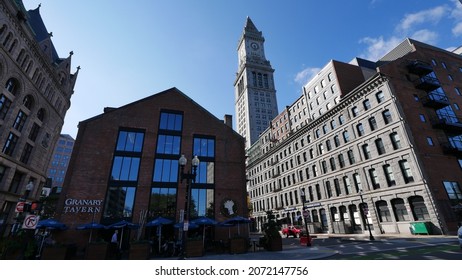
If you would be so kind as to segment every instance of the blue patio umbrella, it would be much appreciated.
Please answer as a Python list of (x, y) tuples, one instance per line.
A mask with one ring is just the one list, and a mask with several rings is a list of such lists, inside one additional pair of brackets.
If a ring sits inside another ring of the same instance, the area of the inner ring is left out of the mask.
[(208, 225), (213, 225), (213, 226), (217, 224), (218, 222), (213, 219), (212, 219), (208, 217), (202, 216), (190, 221), (198, 225), (202, 225), (203, 227), (203, 244), (205, 247), (205, 227)]
[(153, 220), (152, 220), (144, 225), (147, 227), (159, 226), (158, 243), (158, 249), (160, 253), (161, 245), (161, 240), (162, 226), (165, 225), (172, 224), (173, 222), (174, 221), (160, 216)]
[(125, 220), (123, 220), (116, 223), (112, 224), (108, 226), (107, 227), (107, 228), (112, 229), (118, 229), (128, 227), (126, 228), (132, 229), (136, 229), (140, 227), (139, 224), (135, 224), (127, 221)]
[(224, 221), (225, 224), (230, 224), (237, 225), (238, 227), (238, 236), (240, 233), (240, 224), (247, 224), (251, 223), (251, 220), (247, 218), (240, 216), (236, 216)]
[(145, 225), (146, 227), (159, 226), (170, 224), (174, 223), (173, 222), (173, 220), (165, 218), (160, 216), (161, 217), (155, 218), (157, 219), (152, 220)]
[(40, 220), (37, 225), (37, 228), (56, 229), (62, 230), (67, 229), (67, 226), (64, 224), (60, 222), (55, 219), (46, 219), (44, 220)]
[(90, 229), (89, 243), (90, 241), (91, 243), (93, 229), (103, 229), (107, 227), (103, 225), (95, 222), (90, 222), (92, 223), (83, 224), (76, 227), (77, 230), (83, 230)]
[[(192, 222), (189, 222), (188, 225), (188, 229), (194, 229), (199, 227), (200, 226)], [(181, 223), (177, 223), (173, 226), (176, 228), (184, 228), (184, 224), (182, 221)]]

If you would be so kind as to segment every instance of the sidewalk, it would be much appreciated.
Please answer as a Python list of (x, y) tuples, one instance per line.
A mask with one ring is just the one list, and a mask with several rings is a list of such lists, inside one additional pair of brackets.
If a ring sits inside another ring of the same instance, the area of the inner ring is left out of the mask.
[(316, 234), (314, 239), (311, 247), (301, 246), (297, 237), (285, 242), (282, 251), (267, 251), (262, 249), (253, 251), (251, 247), (247, 253), (239, 254), (230, 254), (224, 253), (220, 254), (212, 253), (208, 253), (202, 257), (188, 258), (192, 260), (314, 260), (327, 258), (332, 256), (338, 254), (338, 251), (332, 249), (324, 243), (331, 244), (334, 242), (340, 243), (350, 241), (379, 242), (390, 241), (394, 241), (398, 242), (403, 240), (412, 241), (420, 241), (427, 240), (433, 242), (442, 242), (455, 240), (455, 236), (429, 235), (403, 235), (383, 234), (375, 236), (373, 241), (369, 240), (369, 235), (359, 234)]

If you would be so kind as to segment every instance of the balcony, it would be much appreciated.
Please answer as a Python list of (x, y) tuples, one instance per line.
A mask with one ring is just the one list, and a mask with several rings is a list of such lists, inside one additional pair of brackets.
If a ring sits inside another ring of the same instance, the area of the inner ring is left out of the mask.
[(445, 130), (445, 131), (455, 133), (462, 133), (462, 124), (459, 119), (459, 118), (452, 116), (442, 116), (444, 117), (440, 117), (431, 119), (431, 121), (433, 128)]
[(429, 92), (437, 89), (442, 86), (441, 85), (439, 81), (436, 77), (428, 76), (422, 76), (418, 78), (413, 81), (414, 86), (418, 89), (425, 90), (423, 91)]
[(414, 61), (413, 61), (408, 65), (408, 69), (410, 73), (415, 74), (419, 76), (422, 76), (428, 74), (433, 71), (433, 69), (431, 65), (425, 62), (417, 60)]
[(430, 107), (436, 109), (440, 109), (442, 108), (450, 105), (450, 103), (447, 97), (443, 94), (444, 95), (438, 94), (433, 94), (431, 93), (421, 98), (420, 99), (423, 105), (427, 107)]

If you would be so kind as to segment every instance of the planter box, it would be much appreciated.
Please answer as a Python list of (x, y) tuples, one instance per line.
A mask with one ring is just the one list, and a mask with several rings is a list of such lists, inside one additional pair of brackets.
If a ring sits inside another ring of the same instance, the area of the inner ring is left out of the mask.
[(109, 244), (107, 243), (89, 243), (86, 249), (85, 255), (85, 259), (90, 260), (103, 260), (108, 259), (109, 255)]
[(132, 243), (134, 244), (130, 244), (129, 255), (128, 259), (133, 260), (144, 260), (149, 259), (151, 252), (151, 244), (149, 243)]
[(246, 253), (248, 250), (249, 244), (247, 239), (245, 238), (233, 238), (235, 239), (230, 239), (229, 246), (230, 255), (231, 254), (235, 254)]
[(187, 240), (186, 249), (186, 256), (189, 257), (199, 257), (204, 255), (204, 248), (202, 240)]
[(44, 260), (64, 260), (66, 259), (67, 251), (68, 248), (66, 247), (44, 247), (42, 252), (41, 259)]
[(280, 237), (273, 237), (275, 238), (271, 238), (268, 243), (268, 248), (266, 248), (270, 251), (282, 251), (282, 238)]

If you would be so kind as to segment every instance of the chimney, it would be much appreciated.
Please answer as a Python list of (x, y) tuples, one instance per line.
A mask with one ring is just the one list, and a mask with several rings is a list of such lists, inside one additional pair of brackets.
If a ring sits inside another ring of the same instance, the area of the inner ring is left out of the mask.
[(224, 123), (230, 127), (232, 128), (232, 115), (225, 115), (224, 118)]

